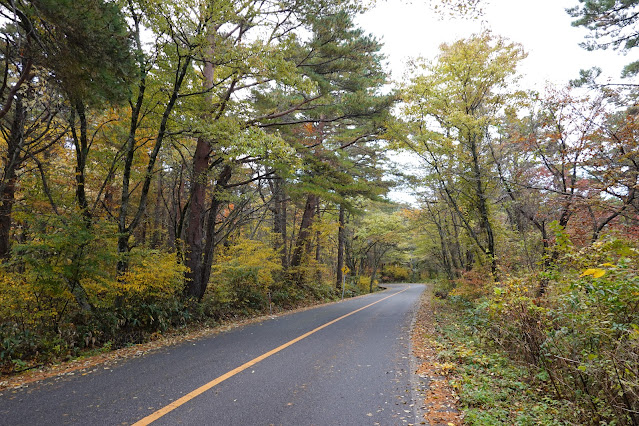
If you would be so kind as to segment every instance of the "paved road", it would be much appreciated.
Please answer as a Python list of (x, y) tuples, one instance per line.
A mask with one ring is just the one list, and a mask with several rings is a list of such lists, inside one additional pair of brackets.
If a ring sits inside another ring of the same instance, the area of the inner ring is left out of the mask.
[(0, 425), (51, 425), (66, 424), (89, 425), (145, 424), (164, 425), (400, 425), (415, 422), (411, 393), (409, 329), (423, 285), (393, 285), (386, 291), (289, 315), (285, 315), (256, 324), (165, 349), (109, 367), (100, 367), (85, 375), (79, 374), (48, 380), (0, 395)]

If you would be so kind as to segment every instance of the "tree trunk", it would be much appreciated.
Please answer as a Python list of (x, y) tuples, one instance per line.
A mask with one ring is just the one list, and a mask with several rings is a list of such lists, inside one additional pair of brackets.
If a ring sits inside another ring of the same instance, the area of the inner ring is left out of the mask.
[(201, 270), (200, 284), (199, 287), (200, 292), (197, 296), (199, 301), (203, 297), (207, 287), (210, 276), (216, 242), (216, 222), (219, 211), (223, 201), (222, 195), (232, 175), (232, 168), (228, 165), (223, 167), (218, 177), (212, 197), (206, 227), (206, 232), (203, 256), (203, 264)]
[(0, 207), (0, 259), (7, 260), (10, 258), (11, 250), (11, 237), (10, 239), (12, 224), (12, 209), (15, 199), (16, 176), (9, 177), (3, 184), (2, 193), (0, 193), (1, 200)]
[[(132, 109), (132, 115), (130, 123), (130, 129), (126, 145), (125, 166), (123, 177), (121, 206), (118, 218), (118, 253), (121, 257), (118, 261), (117, 270), (119, 275), (128, 269), (129, 240), (132, 233), (140, 223), (145, 212), (148, 194), (150, 189), (156, 162), (166, 134), (168, 122), (176, 103), (185, 77), (191, 65), (192, 57), (188, 56), (180, 61), (180, 67), (175, 70), (175, 76), (170, 96), (162, 114), (158, 130), (152, 150), (149, 155), (146, 171), (140, 192), (139, 202), (132, 219), (127, 226), (128, 211), (130, 206), (130, 176), (135, 148), (135, 137), (139, 124), (139, 115), (142, 107), (146, 85), (146, 72), (143, 66), (140, 70), (140, 79), (138, 97), (135, 105)], [(139, 34), (136, 33), (138, 46), (140, 46)]]
[(447, 242), (448, 241), (441, 224), (437, 222), (436, 225), (440, 239), (440, 247), (442, 259), (442, 263), (446, 272), (448, 279), (452, 280), (455, 278), (454, 274), (453, 269), (449, 255), (449, 250)]
[[(321, 233), (318, 229), (315, 236), (316, 240), (316, 247), (315, 258), (316, 262), (320, 263), (321, 253)], [(319, 201), (316, 205), (316, 216), (318, 219), (318, 221), (321, 217), (320, 213), (320, 204)]]
[[(547, 272), (550, 268), (553, 262), (552, 258), (555, 256), (556, 251), (554, 249), (552, 255), (548, 253), (550, 244), (549, 243), (549, 239), (546, 227), (544, 222), (540, 222), (538, 228), (542, 235), (542, 240), (544, 255), (543, 270)], [(540, 280), (539, 285), (537, 291), (537, 297), (542, 297), (546, 293), (549, 282), (548, 276), (545, 273)]]
[(203, 242), (204, 234), (203, 236), (205, 209), (205, 197), (208, 178), (207, 174), (208, 170), (208, 163), (210, 148), (210, 143), (205, 138), (198, 138), (195, 152), (193, 160), (193, 171), (191, 188), (190, 207), (188, 214), (188, 224), (185, 233), (185, 265), (189, 268), (185, 275), (187, 281), (187, 285), (185, 291), (185, 295), (199, 300), (200, 294), (204, 294), (202, 281), (203, 273), (203, 255), (204, 251)]
[(344, 206), (340, 203), (339, 210), (339, 218), (338, 241), (338, 245), (337, 260), (336, 287), (338, 290), (342, 290), (342, 285), (344, 278), (344, 254), (346, 237), (345, 222), (345, 211)]
[(184, 173), (184, 164), (181, 162), (178, 176), (171, 189), (171, 202), (170, 209), (168, 214), (170, 223), (168, 231), (168, 241), (169, 247), (175, 249), (177, 252), (179, 261), (183, 261), (181, 250), (181, 245), (179, 245), (177, 240), (182, 238), (183, 210), (184, 204), (183, 206), (182, 198), (185, 193), (183, 171)]
[[(86, 164), (89, 150), (88, 135), (88, 125), (85, 112), (85, 107), (82, 101), (77, 101), (71, 113), (71, 128), (76, 154), (76, 200), (80, 209), (84, 224), (84, 227), (89, 231), (92, 227), (92, 216), (89, 210), (88, 200), (86, 195), (85, 178)], [(75, 269), (73, 276), (67, 279), (67, 283), (69, 290), (82, 310), (87, 311), (91, 311), (94, 309), (88, 298), (86, 291), (80, 282), (80, 271), (79, 267), (84, 256), (85, 245), (81, 245), (77, 250), (73, 257), (71, 262)], [(79, 119), (80, 127), (78, 136), (75, 120), (76, 113)]]
[(442, 264), (448, 277), (450, 280), (454, 279), (454, 275), (452, 263), (452, 252), (449, 256), (449, 241), (445, 226), (446, 226), (445, 216), (443, 221), (441, 211), (434, 211), (427, 202), (426, 206), (433, 221), (437, 229), (440, 242), (440, 253)]
[(134, 159), (136, 135), (139, 124), (139, 118), (145, 96), (147, 71), (143, 62), (143, 57), (139, 26), (139, 18), (133, 11), (131, 4), (130, 5), (132, 14), (136, 30), (133, 35), (136, 43), (139, 66), (139, 74), (138, 93), (135, 105), (131, 104), (131, 116), (128, 135), (125, 145), (124, 165), (122, 181), (122, 185), (120, 207), (118, 214), (118, 236), (117, 249), (118, 253), (117, 274), (122, 275), (128, 268), (129, 239), (131, 230), (127, 223), (130, 199), (130, 180), (132, 167)]
[(151, 240), (150, 244), (151, 248), (157, 249), (157, 248), (161, 247), (163, 241), (162, 232), (164, 225), (164, 218), (163, 197), (164, 183), (163, 174), (160, 173), (157, 180), (156, 198), (155, 202), (153, 218), (153, 227)]
[(272, 211), (273, 215), (273, 232), (281, 239), (275, 242), (275, 249), (279, 252), (282, 266), (285, 270), (288, 266), (287, 233), (287, 197), (284, 186), (283, 179), (279, 177), (276, 177), (269, 182), (271, 187), (272, 195), (274, 199)]
[(489, 216), (487, 196), (484, 190), (484, 184), (479, 161), (479, 156), (477, 144), (474, 135), (469, 135), (469, 140), (471, 149), (473, 165), (472, 163), (475, 184), (475, 188), (477, 200), (477, 204), (480, 216), (480, 228), (485, 232), (487, 240), (487, 245), (484, 251), (485, 255), (487, 256), (491, 266), (491, 272), (494, 279), (497, 280), (498, 269), (496, 256), (494, 235)]
[(7, 156), (4, 166), (3, 180), (0, 185), (0, 261), (9, 259), (11, 252), (12, 209), (15, 201), (15, 196), (17, 181), (17, 177), (16, 172), (20, 166), (21, 161), (20, 151), (24, 143), (24, 125), (26, 118), (26, 110), (23, 105), (21, 97), (16, 95), (14, 113), (10, 134), (7, 143)]
[[(72, 124), (71, 128), (76, 152), (76, 168), (75, 172), (76, 188), (76, 199), (82, 215), (85, 221), (86, 227), (90, 226), (91, 220), (91, 215), (86, 194), (85, 177), (86, 162), (88, 157), (88, 125), (85, 112), (85, 107), (82, 101), (77, 101), (72, 112)], [(75, 115), (77, 114), (80, 126), (80, 132), (78, 136), (75, 124)]]
[(304, 252), (307, 254), (310, 252), (311, 239), (310, 237), (311, 227), (313, 223), (316, 212), (316, 207), (319, 202), (319, 196), (312, 194), (308, 194), (305, 206), (294, 251), (291, 260), (291, 267), (298, 267), (301, 265)]

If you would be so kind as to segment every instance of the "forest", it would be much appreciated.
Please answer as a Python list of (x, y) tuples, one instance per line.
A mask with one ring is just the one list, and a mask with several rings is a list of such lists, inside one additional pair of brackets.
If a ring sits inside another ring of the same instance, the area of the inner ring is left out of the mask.
[[(569, 86), (527, 91), (520, 89), (518, 66), (526, 57), (526, 47), (488, 31), (442, 45), (436, 58), (415, 58), (403, 81), (391, 82), (380, 42), (354, 23), (367, 6), (356, 0), (84, 0), (0, 0), (2, 20), (0, 115), (0, 372), (15, 373), (51, 362), (147, 341), (166, 331), (286, 309), (375, 291), (382, 282), (427, 282), (466, 335), (525, 369), (544, 399), (544, 424), (639, 424), (639, 174), (637, 85), (638, 61), (627, 64), (618, 82), (600, 82), (601, 69), (584, 70)], [(639, 1), (575, 0), (572, 24), (590, 30), (583, 47), (637, 53)], [(469, 424), (536, 424), (526, 413), (472, 411), (483, 403), (460, 389)], [(441, 0), (441, 5), (471, 15), (480, 1)], [(397, 152), (419, 161), (419, 173), (413, 175), (392, 161)], [(394, 202), (388, 197), (392, 187), (415, 192), (415, 204)], [(471, 351), (457, 348), (449, 359), (477, 361)]]

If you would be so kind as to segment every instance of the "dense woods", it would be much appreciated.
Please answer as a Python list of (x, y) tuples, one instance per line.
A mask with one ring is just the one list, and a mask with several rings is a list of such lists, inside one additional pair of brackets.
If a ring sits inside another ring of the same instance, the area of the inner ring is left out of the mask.
[[(373, 291), (379, 281), (429, 281), (437, 284), (437, 294), (465, 316), (469, 331), (528, 367), (540, 390), (565, 406), (554, 411), (559, 422), (639, 424), (639, 198), (638, 112), (634, 80), (599, 85), (600, 69), (585, 70), (570, 86), (524, 92), (518, 84), (518, 65), (526, 56), (526, 47), (488, 31), (442, 45), (438, 57), (415, 59), (406, 79), (391, 86), (384, 66), (380, 42), (353, 23), (363, 6), (356, 1), (101, 1), (0, 1), (3, 19), (0, 100), (0, 364), (3, 372), (14, 372), (97, 348), (110, 348), (140, 342), (168, 329)], [(592, 30), (584, 46), (635, 52), (637, 1), (580, 1), (570, 12), (576, 25)], [(387, 156), (394, 150), (418, 159), (421, 171), (414, 177), (398, 172)], [(397, 184), (416, 189), (414, 206), (388, 201), (388, 190)], [(479, 2), (443, 2), (442, 6), (474, 13)], [(639, 68), (633, 61), (622, 75), (631, 80)]]
[(353, 243), (361, 209), (387, 191), (386, 160), (380, 137), (397, 95), (380, 89), (386, 83), (379, 43), (352, 24), (359, 5), (349, 2), (105, 2), (99, 0), (86, 2), (34, 2), (2, 3), (4, 25), (3, 64), (2, 159), (0, 249), (2, 261), (2, 364), (5, 369), (21, 369), (28, 360), (75, 353), (83, 347), (117, 346), (145, 339), (149, 334), (196, 319), (219, 319), (232, 315), (294, 305), (310, 297), (321, 300), (338, 293), (341, 283), (336, 274), (349, 264), (349, 293), (369, 288), (390, 248), (360, 247)]

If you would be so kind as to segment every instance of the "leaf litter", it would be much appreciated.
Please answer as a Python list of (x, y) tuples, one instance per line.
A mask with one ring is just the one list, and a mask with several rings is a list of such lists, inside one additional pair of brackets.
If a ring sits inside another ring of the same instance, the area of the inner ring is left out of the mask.
[(463, 420), (459, 408), (459, 399), (450, 382), (454, 377), (455, 364), (447, 363), (441, 363), (438, 356), (435, 322), (431, 305), (432, 291), (429, 285), (422, 295), (420, 305), (414, 325), (412, 336), (412, 342), (413, 354), (417, 360), (418, 369), (414, 372), (424, 386), (421, 393), (424, 398), (423, 407), (424, 418), (422, 424), (437, 426), (441, 425), (448, 426), (463, 425)]

